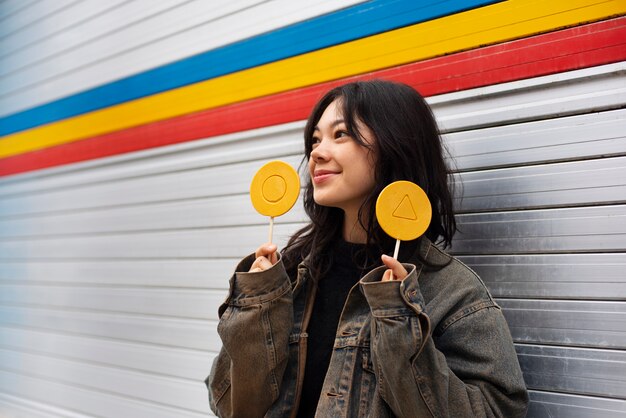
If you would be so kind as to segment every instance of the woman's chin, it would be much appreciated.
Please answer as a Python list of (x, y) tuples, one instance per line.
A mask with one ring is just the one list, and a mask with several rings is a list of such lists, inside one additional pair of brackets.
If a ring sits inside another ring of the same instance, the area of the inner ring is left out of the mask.
[(335, 200), (323, 195), (320, 196), (314, 195), (314, 200), (316, 204), (320, 206), (331, 207), (340, 207), (336, 204), (339, 203), (335, 201)]

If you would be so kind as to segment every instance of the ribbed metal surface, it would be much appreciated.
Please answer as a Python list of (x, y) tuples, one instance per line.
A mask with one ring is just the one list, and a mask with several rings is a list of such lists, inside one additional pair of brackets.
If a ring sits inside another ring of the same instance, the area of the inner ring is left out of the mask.
[[(460, 254), (476, 253), (487, 254), (570, 252), (624, 251), (626, 235), (623, 219), (626, 215), (626, 206), (609, 206), (593, 208), (575, 208), (520, 212), (507, 212), (459, 216), (461, 232), (453, 247), (454, 251)], [(113, 232), (101, 234), (72, 235), (35, 238), (19, 238), (0, 241), (0, 250), (6, 260), (26, 254), (33, 258), (105, 258), (114, 257), (129, 258), (162, 257), (168, 254), (183, 257), (234, 257), (240, 254), (242, 248), (255, 249), (255, 244), (244, 237), (235, 236), (227, 231), (255, 231), (266, 226), (249, 225), (255, 221), (248, 218), (248, 225), (244, 222), (216, 227), (163, 230), (153, 230), (145, 232)], [(298, 216), (296, 211), (287, 218), (279, 220), (281, 227), (292, 229), (297, 225), (284, 224), (291, 218)]]
[(1, 17), (10, 16), (10, 19), (5, 19), (0, 30), (0, 37), (5, 37), (17, 32), (24, 28), (32, 25), (38, 21), (56, 16), (65, 9), (79, 2), (76, 0), (61, 0), (57, 1), (22, 1), (24, 2), (15, 1), (3, 2), (2, 7), (3, 13)]
[(603, 347), (621, 349), (626, 349), (626, 304), (622, 302), (594, 301), (512, 299), (510, 300), (498, 300), (504, 311), (514, 339), (518, 342), (563, 345), (570, 346)]
[(576, 254), (541, 254), (471, 255), (458, 257), (464, 262), (472, 267), (486, 283), (494, 296), (502, 298), (565, 299), (609, 300), (621, 301), (626, 300), (626, 282), (623, 277), (626, 266), (626, 258), (623, 253), (578, 253)]
[(626, 404), (623, 400), (566, 394), (550, 392), (541, 392), (532, 390), (529, 395), (531, 401), (527, 417), (538, 418), (552, 418), (557, 417), (580, 418), (622, 418), (626, 416)]
[[(202, 382), (221, 343), (216, 333), (217, 307), (223, 299), (233, 264), (267, 238), (267, 221), (254, 212), (247, 195), (251, 175), (268, 159), (280, 158), (296, 166), (300, 163), (302, 122), (32, 173), (0, 181), (0, 411), (35, 411), (30, 416), (59, 416), (58, 410), (81, 411), (75, 416), (205, 417), (208, 407)], [(452, 250), (482, 276), (506, 314), (531, 394), (530, 417), (625, 417), (626, 277), (623, 273), (626, 249), (625, 149), (624, 67), (621, 63), (431, 98), (437, 117), (444, 121), (446, 139), (453, 152), (464, 185), (458, 235)], [(277, 220), (275, 235), (280, 246), (305, 219), (300, 206)]]
[(622, 351), (608, 350), (591, 350), (580, 348), (568, 348), (544, 346), (517, 345), (518, 356), (527, 384), (535, 388), (561, 392), (585, 394), (595, 396), (608, 396), (618, 398), (626, 398), (626, 353)]
[(546, 162), (579, 159), (584, 159), (623, 154), (626, 147), (626, 109), (615, 110), (513, 124), (475, 130), (467, 130), (448, 134), (444, 136), (450, 152), (454, 157), (454, 163), (460, 170), (473, 170), (490, 167), (523, 165)]
[[(212, 49), (358, 3), (364, 0), (321, 0), (305, 4), (286, 0), (261, 1), (257, 0), (211, 1), (210, 8), (203, 0), (150, 0), (101, 2), (65, 0), (56, 2), (44, 1), (14, 13), (9, 21), (12, 26), (2, 29), (8, 34), (5, 40), (0, 39), (0, 51), (7, 52), (7, 56), (0, 56), (0, 116), (12, 113), (63, 97)], [(28, 30), (18, 30), (21, 26), (30, 23)]]
[[(107, 313), (91, 310), (54, 309), (43, 307), (33, 307), (7, 306), (0, 308), (3, 326), (30, 328), (49, 332), (109, 339), (125, 342), (131, 342), (169, 347), (177, 347), (195, 350), (203, 350), (217, 352), (221, 345), (216, 329), (217, 321), (212, 321), (163, 317), (159, 316), (137, 315), (117, 313)], [(206, 370), (197, 370), (196, 376), (207, 375)], [(147, 349), (143, 354), (148, 355), (151, 351)], [(22, 396), (28, 397), (28, 393), (21, 393)], [(17, 390), (25, 390), (21, 387), (16, 387)], [(206, 365), (199, 363), (198, 368)], [(83, 382), (77, 381), (79, 386)]]
[[(109, 416), (116, 416), (121, 417), (126, 416), (164, 418), (178, 417), (185, 418), (197, 418), (206, 417), (206, 413), (193, 412), (185, 409), (175, 408), (161, 404), (152, 404), (140, 401), (133, 397), (119, 393), (110, 393), (98, 390), (89, 390), (67, 384), (61, 383), (57, 380), (53, 381), (40, 377), (23, 374), (15, 374), (8, 371), (0, 371), (0, 390), (11, 394), (15, 393), (15, 388), (21, 386), (26, 387), (35, 394), (33, 398), (39, 403), (56, 406), (59, 410), (63, 411), (61, 415), (43, 412), (44, 416), (51, 417), (66, 416), (65, 409), (71, 407), (83, 409), (99, 409), (93, 412), (105, 413)], [(81, 417), (97, 415), (85, 415), (81, 413), (75, 415)], [(164, 391), (161, 401), (167, 400)]]
[(525, 208), (534, 208), (577, 205), (582, 203), (591, 204), (608, 204), (626, 201), (626, 157), (615, 157), (582, 161), (558, 163), (541, 166), (531, 166), (470, 172), (460, 175), (463, 195), (457, 202), (457, 206), (460, 212), (476, 212)]
[(453, 244), (453, 250), (459, 254), (495, 254), (563, 252), (626, 252), (626, 205), (607, 206), (537, 210), (518, 212), (499, 212), (461, 215), (458, 219), (461, 232)]

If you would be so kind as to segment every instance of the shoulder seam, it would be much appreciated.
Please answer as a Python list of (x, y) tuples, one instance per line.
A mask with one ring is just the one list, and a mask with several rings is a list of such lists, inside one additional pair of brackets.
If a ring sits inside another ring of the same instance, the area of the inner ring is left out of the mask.
[(441, 335), (452, 325), (463, 318), (464, 318), (484, 309), (491, 308), (502, 309), (492, 300), (487, 301), (480, 301), (474, 304), (459, 310), (450, 316), (438, 326), (436, 334)]
[(481, 277), (471, 268), (464, 263), (462, 261), (455, 257), (450, 257), (454, 260), (460, 264), (468, 270), (469, 270), (476, 280), (479, 282), (486, 292), (490, 300), (494, 303), (495, 303), (495, 301), (489, 289), (485, 284)]

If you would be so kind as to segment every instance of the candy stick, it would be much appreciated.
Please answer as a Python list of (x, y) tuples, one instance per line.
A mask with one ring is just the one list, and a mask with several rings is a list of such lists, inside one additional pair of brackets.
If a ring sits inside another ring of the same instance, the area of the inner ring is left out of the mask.
[(269, 235), (269, 239), (268, 242), (271, 243), (272, 243), (273, 236), (274, 218), (275, 217), (271, 216), (270, 219)]
[(396, 244), (395, 246), (393, 258), (397, 260), (399, 254), (400, 242), (401, 242), (400, 239), (398, 239), (396, 240)]
[[(397, 239), (396, 241), (393, 258), (397, 260), (398, 259), (400, 244), (400, 239)], [(390, 280), (394, 280), (393, 271), (391, 271), (390, 274)]]

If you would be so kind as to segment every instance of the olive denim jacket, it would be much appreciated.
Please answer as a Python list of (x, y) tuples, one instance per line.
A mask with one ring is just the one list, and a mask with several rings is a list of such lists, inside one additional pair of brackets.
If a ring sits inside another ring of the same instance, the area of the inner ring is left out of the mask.
[[(443, 252), (426, 238), (422, 238), (417, 252), (405, 266), (409, 274), (403, 280), (380, 282), (385, 267), (378, 267), (367, 274), (350, 291), (339, 322), (333, 351), (316, 412), (318, 418), (353, 417), (438, 417), (525, 417), (528, 397), (509, 329), (500, 309), (478, 276), (461, 262)], [(240, 262), (230, 282), (230, 291), (226, 301), (220, 308), (218, 330), (223, 346), (206, 381), (211, 409), (220, 417), (252, 418), (257, 417), (295, 417), (302, 387), (307, 345), (307, 327), (315, 296), (315, 284), (308, 272), (306, 260), (299, 265), (297, 277), (290, 281), (281, 259), (267, 271), (247, 273), (254, 259), (252, 254)]]

